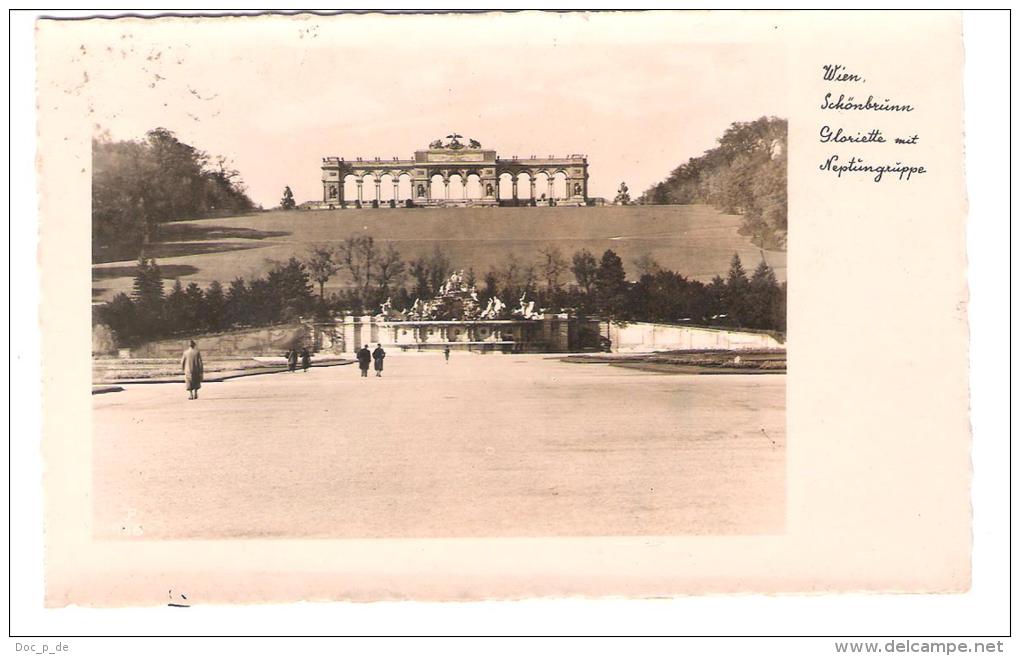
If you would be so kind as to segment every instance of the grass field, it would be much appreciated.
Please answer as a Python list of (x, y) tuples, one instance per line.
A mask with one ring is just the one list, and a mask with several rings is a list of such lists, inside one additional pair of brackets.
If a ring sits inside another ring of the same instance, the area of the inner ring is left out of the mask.
[[(725, 274), (734, 251), (739, 253), (749, 273), (764, 256), (780, 280), (786, 280), (786, 252), (761, 251), (737, 232), (740, 217), (722, 214), (706, 205), (577, 208), (443, 208), (268, 212), (235, 217), (179, 222), (162, 226), (161, 241), (150, 248), (169, 284), (177, 277), (185, 284), (194, 281), (204, 286), (216, 279), (225, 284), (238, 276), (249, 278), (266, 273), (275, 262), (305, 255), (312, 244), (335, 243), (353, 235), (370, 235), (380, 242), (394, 242), (405, 260), (430, 253), (436, 244), (444, 249), (456, 268), (474, 268), (479, 279), (492, 265), (499, 266), (511, 252), (524, 261), (537, 261), (540, 248), (556, 244), (568, 258), (575, 251), (586, 247), (598, 256), (610, 247), (623, 259), (629, 278), (636, 278), (635, 260), (647, 253), (663, 266), (703, 281)], [(128, 260), (93, 265), (93, 301), (108, 300), (120, 292), (130, 292), (135, 262)], [(327, 289), (346, 285), (346, 277), (339, 275), (327, 285)]]

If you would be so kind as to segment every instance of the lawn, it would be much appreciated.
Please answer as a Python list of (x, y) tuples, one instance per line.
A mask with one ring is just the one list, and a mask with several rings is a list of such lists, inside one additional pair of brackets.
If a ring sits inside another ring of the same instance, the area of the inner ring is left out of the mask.
[[(241, 216), (172, 223), (162, 227), (160, 241), (149, 250), (161, 267), (169, 285), (176, 278), (204, 286), (216, 279), (224, 283), (239, 276), (249, 278), (264, 274), (278, 261), (304, 256), (313, 244), (335, 244), (352, 235), (370, 235), (380, 242), (393, 242), (406, 260), (430, 253), (437, 244), (447, 253), (456, 268), (474, 268), (479, 279), (491, 266), (499, 266), (511, 252), (524, 261), (537, 261), (541, 247), (557, 245), (567, 257), (583, 247), (598, 255), (610, 248), (621, 256), (630, 278), (636, 277), (635, 260), (647, 254), (665, 267), (706, 282), (716, 275), (725, 275), (734, 252), (739, 253), (749, 273), (764, 257), (781, 281), (786, 279), (786, 252), (762, 251), (737, 232), (741, 218), (702, 205), (577, 208), (444, 208), (267, 212)], [(124, 260), (93, 265), (93, 300), (101, 301), (131, 290), (132, 260)], [(348, 279), (340, 274), (326, 288), (343, 287)]]

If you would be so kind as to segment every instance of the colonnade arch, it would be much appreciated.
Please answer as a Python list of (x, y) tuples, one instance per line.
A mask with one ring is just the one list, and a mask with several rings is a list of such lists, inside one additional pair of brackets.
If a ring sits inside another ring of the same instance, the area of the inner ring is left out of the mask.
[(462, 140), (462, 135), (455, 133), (429, 143), (428, 149), (416, 150), (412, 159), (357, 158), (353, 160), (337, 157), (323, 157), (322, 173), (323, 195), (320, 205), (324, 207), (372, 204), (376, 200), (385, 205), (410, 201), (419, 206), (452, 205), (472, 205), (495, 206), (510, 201), (534, 201), (539, 203), (582, 205), (587, 203), (588, 162), (584, 155), (519, 158), (498, 158), (495, 150), (483, 148), (475, 139)]

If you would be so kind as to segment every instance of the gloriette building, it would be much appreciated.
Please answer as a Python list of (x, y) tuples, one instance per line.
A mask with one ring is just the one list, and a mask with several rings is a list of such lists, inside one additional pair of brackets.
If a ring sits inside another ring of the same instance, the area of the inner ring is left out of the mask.
[(376, 206), (420, 206), (581, 205), (588, 204), (588, 165), (586, 156), (577, 154), (561, 157), (498, 157), (496, 150), (486, 149), (475, 139), (462, 140), (463, 136), (455, 133), (434, 141), (426, 149), (415, 151), (413, 159), (402, 159), (326, 157), (322, 162), (323, 198), (319, 207), (332, 208)]

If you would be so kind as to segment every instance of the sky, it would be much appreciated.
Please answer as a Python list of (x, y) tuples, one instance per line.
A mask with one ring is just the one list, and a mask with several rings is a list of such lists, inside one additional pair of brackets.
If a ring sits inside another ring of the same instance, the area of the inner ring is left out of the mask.
[(785, 53), (778, 42), (754, 38), (755, 31), (728, 30), (715, 19), (698, 13), (566, 14), (526, 12), (517, 14), (423, 16), (267, 16), (206, 19), (130, 19), (65, 22), (55, 27), (64, 37), (52, 56), (66, 58), (65, 75), (48, 82), (87, 96), (91, 129), (115, 139), (140, 139), (151, 128), (164, 127), (209, 154), (225, 156), (239, 172), (254, 201), (268, 208), (279, 203), (284, 185), (290, 185), (298, 202), (321, 199), (320, 167), (322, 156), (408, 158), (431, 141), (455, 131), (496, 150), (499, 157), (586, 154), (589, 161), (589, 195), (612, 198), (623, 180), (635, 195), (665, 177), (674, 167), (712, 147), (729, 124), (769, 115), (785, 116)]

